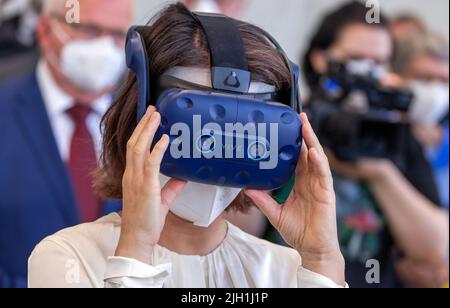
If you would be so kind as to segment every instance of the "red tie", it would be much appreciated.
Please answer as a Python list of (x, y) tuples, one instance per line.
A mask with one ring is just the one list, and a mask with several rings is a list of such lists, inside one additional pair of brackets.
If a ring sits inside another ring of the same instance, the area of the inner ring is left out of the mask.
[(83, 222), (92, 222), (99, 218), (101, 213), (101, 201), (94, 191), (93, 186), (93, 180), (92, 173), (97, 166), (97, 160), (94, 143), (86, 125), (86, 120), (88, 116), (92, 111), (90, 107), (79, 105), (78, 104), (67, 111), (73, 120), (75, 125), (75, 129), (70, 146), (70, 150), (69, 169), (76, 196), (78, 204), (78, 208)]

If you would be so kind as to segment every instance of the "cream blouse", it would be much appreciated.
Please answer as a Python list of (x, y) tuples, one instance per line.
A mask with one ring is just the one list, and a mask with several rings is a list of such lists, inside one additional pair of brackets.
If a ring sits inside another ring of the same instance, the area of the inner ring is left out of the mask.
[(192, 256), (180, 255), (157, 245), (154, 250), (154, 266), (147, 265), (136, 260), (114, 256), (120, 233), (121, 217), (115, 213), (104, 217), (95, 222), (81, 225), (61, 231), (43, 240), (35, 249), (29, 259), (28, 287), (86, 288), (122, 287), (167, 288), (299, 288), (322, 287), (339, 287), (336, 283), (325, 277), (301, 267), (301, 257), (295, 250), (270, 243), (247, 234), (230, 224), (226, 238), (216, 250), (205, 256)]

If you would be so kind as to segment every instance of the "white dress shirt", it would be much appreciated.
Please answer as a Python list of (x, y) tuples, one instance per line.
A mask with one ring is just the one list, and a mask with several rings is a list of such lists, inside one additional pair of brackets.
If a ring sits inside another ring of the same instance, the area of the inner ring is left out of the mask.
[[(69, 109), (74, 106), (75, 102), (73, 98), (62, 90), (55, 81), (46, 63), (42, 60), (38, 63), (37, 70), (37, 78), (39, 86), (55, 138), (58, 149), (64, 162), (68, 161), (70, 157), (70, 145), (75, 128), (73, 121), (67, 111)], [(100, 153), (102, 137), (100, 129), (101, 118), (110, 106), (112, 100), (110, 95), (106, 95), (95, 101), (91, 104), (92, 111), (85, 121), (89, 132), (93, 140), (98, 158)]]
[(154, 266), (145, 264), (133, 259), (113, 256), (119, 240), (121, 218), (116, 212), (94, 222), (67, 229), (45, 239), (36, 247), (29, 259), (28, 278), (29, 287), (107, 288), (111, 287), (116, 288), (142, 287), (151, 288), (303, 288), (338, 288), (339, 286), (328, 278), (303, 268), (299, 254), (295, 250), (270, 243), (252, 236), (229, 224), (226, 238), (216, 250), (205, 256), (189, 256), (177, 254), (157, 245), (154, 250)]

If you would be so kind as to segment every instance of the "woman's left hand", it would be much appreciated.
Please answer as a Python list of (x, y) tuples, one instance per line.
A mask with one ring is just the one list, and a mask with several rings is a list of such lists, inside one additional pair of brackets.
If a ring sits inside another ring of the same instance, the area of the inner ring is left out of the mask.
[(323, 275), (343, 286), (345, 285), (345, 264), (339, 246), (337, 235), (336, 212), (335, 204), (336, 202), (331, 173), (327, 158), (310, 124), (306, 114), (301, 114), (303, 125), (302, 129), (304, 141), (299, 162), (296, 171), (296, 183), (285, 205), (279, 205), (270, 195), (265, 192), (247, 189), (246, 193), (267, 217), (271, 223), (281, 234), (288, 244), (297, 250), (302, 257), (302, 264), (304, 268)]

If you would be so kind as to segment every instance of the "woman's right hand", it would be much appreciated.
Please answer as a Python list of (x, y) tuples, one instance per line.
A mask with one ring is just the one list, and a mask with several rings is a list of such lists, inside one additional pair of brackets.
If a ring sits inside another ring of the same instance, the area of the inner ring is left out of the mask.
[(173, 178), (162, 188), (159, 179), (161, 163), (169, 144), (169, 137), (165, 135), (161, 138), (150, 153), (150, 148), (157, 130), (160, 124), (161, 117), (154, 107), (149, 107), (145, 115), (136, 128), (127, 145), (126, 166), (122, 182), (123, 192), (123, 207), (120, 239), (116, 251), (116, 256), (132, 258), (148, 264), (152, 264), (153, 248), (159, 241), (171, 203), (175, 200), (187, 183)]

